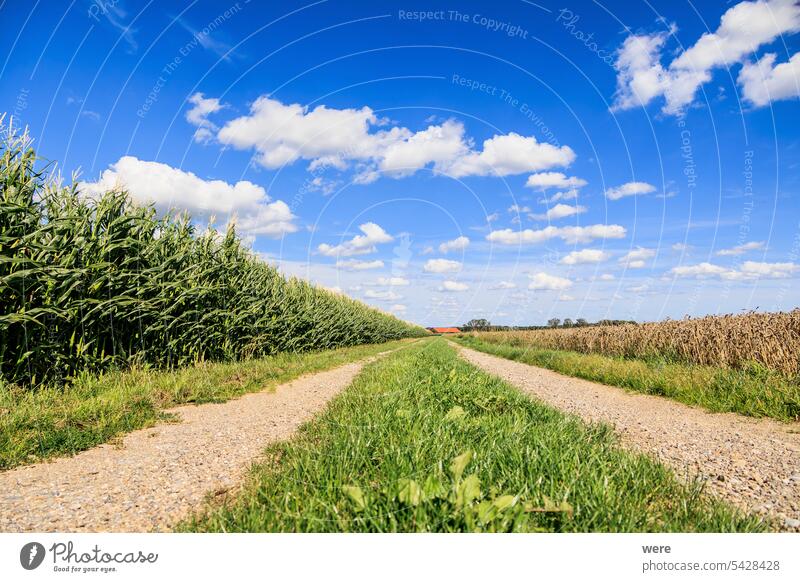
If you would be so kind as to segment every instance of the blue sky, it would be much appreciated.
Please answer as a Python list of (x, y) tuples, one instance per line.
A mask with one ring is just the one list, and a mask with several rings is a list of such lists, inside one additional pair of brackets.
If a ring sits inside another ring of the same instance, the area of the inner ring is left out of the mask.
[(476, 316), (507, 324), (538, 324), (552, 317), (653, 320), (751, 309), (784, 310), (798, 307), (800, 217), (798, 197), (800, 58), (800, 7), (791, 1), (673, 3), (595, 2), (311, 2), (75, 2), (4, 2), (0, 10), (6, 33), (0, 39), (0, 109), (30, 130), (41, 156), (56, 161), (66, 177), (78, 170), (86, 193), (124, 183), (138, 201), (191, 210), (201, 228), (213, 217), (219, 227), (233, 220), (254, 251), (289, 274), (302, 276), (424, 325), (456, 325)]

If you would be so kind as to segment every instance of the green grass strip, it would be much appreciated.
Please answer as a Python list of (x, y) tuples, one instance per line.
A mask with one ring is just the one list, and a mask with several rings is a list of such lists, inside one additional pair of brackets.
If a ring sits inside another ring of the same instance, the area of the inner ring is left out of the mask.
[(514, 532), (759, 531), (767, 527), (759, 518), (746, 516), (718, 501), (703, 495), (700, 486), (682, 484), (671, 471), (645, 456), (621, 450), (612, 430), (604, 425), (590, 425), (529, 398), (507, 384), (461, 360), (443, 339), (425, 340), (365, 368), (350, 387), (332, 401), (324, 413), (304, 426), (294, 439), (268, 447), (264, 461), (255, 466), (240, 492), (223, 503), (214, 504), (179, 528), (185, 531), (282, 532)]
[(767, 417), (786, 422), (796, 421), (800, 416), (800, 386), (778, 373), (757, 367), (747, 370), (731, 369), (656, 360), (629, 359), (600, 355), (487, 342), (472, 336), (463, 336), (454, 339), (464, 346), (504, 358), (549, 369), (564, 374), (651, 395), (663, 396), (691, 405), (699, 406), (713, 412), (732, 412), (753, 417)]
[(359, 346), (319, 352), (289, 353), (233, 363), (207, 363), (172, 371), (136, 370), (112, 372), (99, 376), (84, 374), (67, 388), (40, 388), (33, 390), (0, 384), (0, 470), (56, 456), (73, 454), (108, 441), (125, 433), (171, 419), (163, 410), (181, 404), (194, 403), (221, 402), (249, 393), (271, 388), (304, 374), (323, 370), (389, 350), (404, 343), (399, 341), (383, 344)]

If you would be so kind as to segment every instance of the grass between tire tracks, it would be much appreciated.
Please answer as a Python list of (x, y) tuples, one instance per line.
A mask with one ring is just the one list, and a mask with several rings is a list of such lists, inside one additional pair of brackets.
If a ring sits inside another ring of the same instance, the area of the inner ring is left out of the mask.
[(390, 350), (406, 343), (402, 340), (383, 344), (366, 345), (318, 352), (290, 353), (231, 363), (205, 363), (173, 371), (159, 371), (139, 369), (106, 373), (100, 376), (85, 374), (67, 388), (40, 388), (33, 390), (0, 384), (0, 469), (5, 469), (59, 455), (73, 454), (103, 443), (125, 433), (171, 419), (164, 409), (178, 405), (222, 402), (249, 393), (271, 388), (307, 373), (320, 371)]
[(567, 375), (647, 394), (666, 397), (691, 405), (699, 406), (713, 412), (732, 412), (753, 417), (767, 417), (786, 422), (796, 421), (800, 415), (800, 384), (790, 380), (780, 373), (757, 367), (747, 370), (734, 369), (658, 360), (632, 359), (600, 355), (487, 342), (473, 336), (461, 336), (453, 339), (464, 346), (496, 356), (552, 370)]
[(418, 343), (365, 368), (350, 387), (334, 399), (324, 413), (303, 427), (295, 439), (269, 446), (264, 461), (256, 465), (238, 494), (207, 509), (179, 527), (184, 531), (384, 532), (539, 531), (579, 532), (584, 531), (760, 531), (768, 525), (702, 494), (700, 485), (682, 483), (671, 471), (648, 457), (622, 450), (609, 426), (585, 423), (531, 399), (500, 380), (461, 360), (443, 339)]

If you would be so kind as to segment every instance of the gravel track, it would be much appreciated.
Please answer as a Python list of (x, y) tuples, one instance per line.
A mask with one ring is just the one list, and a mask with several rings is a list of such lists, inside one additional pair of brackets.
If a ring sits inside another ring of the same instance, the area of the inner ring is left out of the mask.
[(258, 458), (267, 444), (290, 437), (299, 426), (325, 407), (331, 398), (348, 386), (364, 365), (375, 357), (316, 374), (304, 376), (277, 387), (275, 391), (254, 393), (220, 404), (188, 405), (167, 410), (179, 416), (180, 422), (163, 424), (126, 434), (119, 445), (105, 444), (71, 457), (15, 469), (0, 474), (0, 531), (5, 532), (135, 532), (164, 531), (202, 505), (207, 495), (221, 494), (238, 485), (251, 463)]
[(573, 413), (588, 421), (600, 421), (614, 425), (624, 444), (653, 455), (683, 476), (704, 478), (711, 493), (749, 511), (773, 515), (784, 530), (800, 531), (800, 423), (784, 424), (770, 420), (754, 419), (730, 413), (711, 413), (664, 398), (628, 392), (622, 389), (566, 376), (544, 369), (457, 346), (464, 359), (562, 411)]

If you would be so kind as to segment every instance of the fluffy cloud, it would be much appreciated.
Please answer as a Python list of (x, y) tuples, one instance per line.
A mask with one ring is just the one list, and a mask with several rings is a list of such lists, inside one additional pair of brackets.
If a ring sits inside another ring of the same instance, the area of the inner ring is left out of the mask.
[(386, 286), (406, 286), (410, 285), (410, 281), (402, 277), (381, 277), (377, 279), (377, 285)]
[(799, 266), (789, 262), (775, 263), (745, 261), (741, 266), (737, 274), (731, 278), (757, 279), (759, 278), (772, 279), (788, 278), (792, 274), (800, 270)]
[(629, 182), (617, 187), (610, 188), (605, 191), (605, 196), (610, 200), (618, 200), (624, 197), (633, 196), (643, 194), (651, 193), (656, 190), (655, 186), (644, 182)]
[(366, 158), (383, 142), (396, 140), (397, 136), (385, 131), (369, 134), (369, 127), (378, 123), (378, 119), (370, 108), (352, 109), (331, 109), (322, 104), (311, 110), (298, 104), (284, 104), (267, 96), (261, 96), (251, 105), (249, 114), (232, 120), (225, 124), (216, 136), (221, 143), (240, 149), (255, 149), (259, 154), (259, 163), (268, 168), (276, 168), (300, 159), (323, 160), (333, 165), (342, 165), (345, 158)]
[(617, 88), (614, 107), (618, 109), (627, 109), (640, 105), (645, 105), (665, 91), (664, 71), (659, 61), (662, 47), (666, 39), (666, 33), (648, 35), (632, 35), (627, 38), (617, 53), (617, 58), (615, 65), (617, 72)]
[(192, 95), (188, 101), (194, 106), (188, 110), (186, 114), (186, 120), (191, 124), (197, 127), (194, 137), (196, 141), (204, 143), (213, 138), (213, 132), (218, 127), (208, 119), (208, 116), (224, 108), (219, 99), (215, 98), (206, 98), (199, 92)]
[(588, 183), (580, 178), (574, 177), (568, 177), (564, 174), (560, 172), (541, 172), (543, 173), (534, 174), (528, 177), (525, 185), (528, 187), (543, 190), (550, 188), (557, 188), (564, 189), (579, 188), (584, 186)]
[(336, 267), (344, 270), (353, 271), (359, 271), (379, 269), (384, 267), (384, 262), (380, 260), (366, 261), (351, 259), (346, 260), (341, 260), (336, 262)]
[(461, 292), (466, 291), (470, 288), (467, 284), (454, 281), (450, 280), (446, 280), (438, 289), (439, 291), (452, 292)]
[(717, 276), (721, 276), (725, 273), (729, 272), (730, 270), (724, 267), (706, 262), (695, 265), (674, 267), (670, 272), (677, 277), (700, 278), (705, 278)]
[(297, 230), (291, 210), (283, 201), (271, 201), (264, 188), (248, 181), (240, 181), (233, 184), (220, 180), (205, 180), (192, 173), (172, 167), (163, 163), (140, 160), (132, 156), (124, 156), (103, 172), (96, 182), (79, 184), (81, 191), (91, 197), (116, 188), (125, 188), (134, 200), (140, 203), (152, 203), (162, 210), (178, 209), (187, 210), (197, 217), (208, 217), (213, 214), (223, 214), (236, 223), (239, 229), (254, 234), (262, 234), (272, 237), (278, 237)]
[(464, 250), (468, 246), (470, 242), (468, 238), (464, 236), (460, 236), (450, 241), (447, 241), (439, 245), (439, 251), (444, 254), (445, 254), (451, 251)]
[(461, 269), (461, 263), (457, 261), (442, 259), (430, 259), (424, 264), (423, 271), (430, 273), (439, 273), (456, 272)]
[(729, 66), (737, 62), (760, 46), (771, 42), (784, 33), (800, 30), (800, 8), (795, 0), (759, 0), (754, 2), (742, 2), (727, 10), (721, 18), (720, 25), (714, 33), (704, 33), (698, 41), (672, 62), (671, 69), (706, 71), (718, 66)]
[(738, 76), (738, 82), (742, 90), (743, 97), (754, 105), (759, 106), (767, 105), (772, 101), (795, 98), (800, 96), (800, 53), (796, 53), (786, 62), (775, 65), (776, 54), (767, 54), (755, 63), (745, 63)]
[(722, 249), (714, 253), (719, 256), (738, 256), (750, 251), (759, 250), (763, 249), (765, 246), (764, 242), (754, 241), (735, 246), (729, 249)]
[(389, 311), (396, 313), (403, 313), (407, 310), (407, 306), (402, 304), (393, 304), (389, 309)]
[[(793, 0), (758, 0), (750, 2), (741, 2), (725, 12), (716, 31), (703, 34), (694, 45), (685, 50), (665, 68), (661, 63), (661, 55), (669, 33), (630, 35), (624, 42), (617, 54), (615, 65), (618, 73), (615, 109), (626, 109), (645, 104), (662, 95), (665, 99), (664, 113), (678, 114), (692, 103), (699, 87), (710, 80), (712, 69), (724, 66), (728, 67), (740, 62), (762, 45), (770, 43), (783, 34), (800, 30), (800, 6)], [(765, 104), (764, 93), (758, 86), (765, 75), (760, 74), (757, 81), (751, 71), (742, 81), (743, 87), (750, 80), (754, 104)], [(778, 95), (787, 96), (792, 94), (780, 94), (789, 87), (784, 82), (789, 71), (781, 69), (775, 82)], [(673, 26), (668, 33), (676, 32)]]
[(646, 265), (646, 259), (654, 257), (656, 253), (655, 250), (640, 247), (631, 251), (619, 259), (619, 262), (626, 267), (632, 269), (644, 268)]
[(380, 226), (371, 222), (358, 226), (364, 235), (356, 235), (350, 240), (334, 246), (326, 244), (320, 244), (318, 247), (318, 252), (323, 255), (332, 257), (361, 255), (376, 252), (376, 245), (390, 242), (395, 239), (390, 235)]
[(547, 210), (547, 212), (543, 214), (537, 214), (531, 215), (531, 218), (541, 220), (555, 220), (583, 213), (587, 211), (586, 206), (561, 204), (560, 203)]
[(295, 217), (286, 203), (282, 201), (276, 201), (271, 203), (259, 205), (253, 209), (244, 209), (237, 215), (233, 215), (230, 220), (241, 231), (250, 235), (264, 235), (271, 238), (277, 238), (288, 233), (295, 232), (297, 228), (293, 221)]
[(468, 145), (464, 140), (464, 128), (462, 124), (451, 120), (446, 122), (439, 126), (430, 126), (426, 129), (389, 145), (382, 154), (382, 158), (379, 164), (380, 170), (396, 177), (407, 176), (432, 163), (440, 167), (466, 155), (469, 149)]
[(534, 172), (548, 168), (569, 166), (576, 158), (574, 151), (567, 146), (558, 147), (551, 144), (538, 142), (535, 137), (526, 137), (512, 132), (506, 135), (498, 135), (484, 141), (482, 151), (470, 153), (459, 157), (442, 170), (448, 174), (457, 177), (476, 175), (489, 175), (504, 176), (521, 173)]
[(532, 290), (565, 290), (569, 288), (573, 285), (572, 281), (568, 279), (548, 274), (544, 272), (539, 272), (529, 276), (530, 280), (528, 288)]
[[(474, 149), (462, 123), (451, 119), (416, 132), (400, 126), (387, 127), (387, 120), (379, 118), (370, 107), (336, 109), (321, 105), (311, 109), (296, 103), (287, 105), (267, 95), (258, 98), (251, 106), (248, 114), (229, 121), (215, 134), (218, 142), (239, 149), (255, 149), (260, 164), (268, 168), (276, 168), (302, 159), (310, 161), (310, 170), (331, 167), (344, 171), (353, 161), (357, 167), (356, 183), (367, 184), (384, 174), (397, 178), (410, 175), (432, 164), (434, 171), (457, 177), (494, 175), (501, 176), (537, 171), (554, 167), (566, 167), (575, 160), (575, 152), (567, 146), (556, 146), (514, 133), (494, 136), (484, 141), (482, 149)], [(211, 100), (200, 97), (207, 108), (213, 107)], [(204, 119), (198, 110), (196, 119)]]
[(706, 262), (695, 265), (674, 267), (670, 272), (676, 277), (701, 279), (710, 278), (719, 278), (729, 280), (783, 279), (789, 277), (800, 270), (800, 266), (789, 262), (777, 263), (771, 263), (747, 261), (742, 264), (738, 270), (724, 267)]
[(626, 233), (626, 229), (619, 225), (608, 225), (599, 224), (588, 226), (577, 226), (559, 227), (549, 226), (539, 230), (526, 229), (521, 231), (514, 231), (510, 229), (497, 230), (489, 233), (486, 238), (490, 242), (506, 245), (535, 244), (556, 238), (559, 238), (568, 243), (577, 243), (588, 242), (594, 239), (623, 238)]
[(596, 249), (585, 249), (578, 251), (573, 251), (561, 259), (560, 263), (568, 265), (593, 264), (605, 261), (610, 257), (610, 253)]

